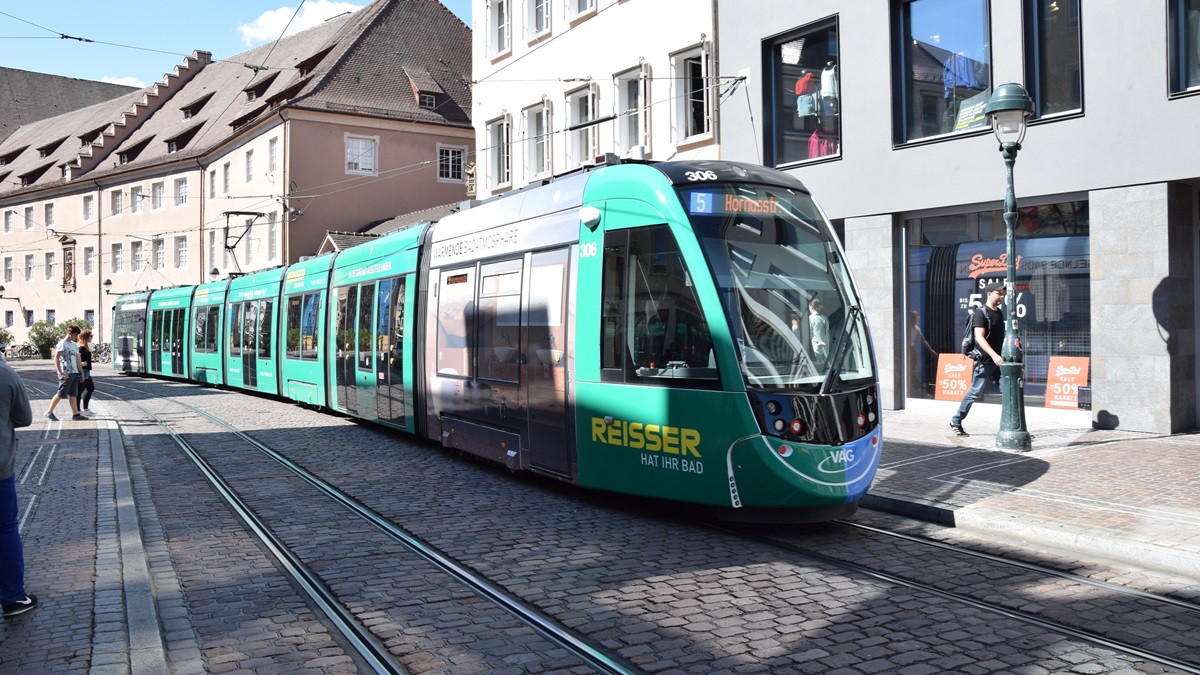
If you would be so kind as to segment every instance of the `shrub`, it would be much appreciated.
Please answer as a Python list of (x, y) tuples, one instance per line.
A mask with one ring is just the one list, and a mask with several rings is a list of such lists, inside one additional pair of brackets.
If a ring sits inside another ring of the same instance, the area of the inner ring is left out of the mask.
[(91, 323), (83, 318), (77, 317), (65, 321), (54, 323), (44, 320), (35, 322), (29, 329), (29, 341), (39, 352), (43, 358), (49, 358), (51, 351), (56, 344), (65, 337), (68, 327), (72, 325), (78, 326), (81, 330), (92, 328)]

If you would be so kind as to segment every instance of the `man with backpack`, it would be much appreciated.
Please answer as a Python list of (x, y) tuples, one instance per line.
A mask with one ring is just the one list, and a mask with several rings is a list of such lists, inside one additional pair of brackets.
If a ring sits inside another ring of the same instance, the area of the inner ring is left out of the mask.
[(957, 436), (965, 437), (970, 435), (963, 429), (962, 423), (974, 402), (979, 398), (986, 383), (990, 379), (1000, 385), (1000, 365), (1003, 361), (1000, 351), (1003, 343), (1005, 332), (1003, 312), (999, 308), (1004, 299), (1006, 288), (1003, 283), (993, 282), (984, 288), (985, 305), (971, 311), (970, 329), (973, 333), (975, 346), (972, 356), (975, 362), (971, 384), (958, 409), (950, 421), (950, 427)]

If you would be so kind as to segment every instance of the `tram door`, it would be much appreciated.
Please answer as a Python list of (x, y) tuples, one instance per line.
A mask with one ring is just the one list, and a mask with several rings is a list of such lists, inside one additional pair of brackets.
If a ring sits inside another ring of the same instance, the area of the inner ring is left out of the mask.
[(372, 320), (375, 302), (376, 283), (359, 285), (357, 320), (355, 362), (355, 379), (350, 385), (356, 389), (357, 414), (366, 419), (379, 419), (376, 397), (376, 368), (373, 348), (376, 343)]
[(150, 372), (162, 372), (162, 336), (166, 315), (166, 311), (154, 311), (151, 316), (150, 339)]
[(257, 387), (258, 358), (257, 353), (257, 339), (258, 335), (257, 326), (260, 310), (260, 301), (249, 301), (244, 304), (242, 334), (242, 384), (247, 387)]
[(535, 467), (564, 475), (570, 474), (570, 457), (567, 428), (566, 383), (566, 319), (568, 250), (562, 249), (533, 254), (530, 274), (527, 333), (523, 342), (527, 347), (526, 362), (527, 366), (530, 460)]
[(374, 342), (377, 348), (375, 358), (375, 375), (377, 391), (378, 420), (404, 427), (405, 423), (405, 408), (403, 370), (404, 349), (403, 340), (404, 334), (403, 323), (404, 319), (405, 279), (401, 278), (382, 279), (378, 285), (378, 299), (376, 313)]
[(158, 310), (152, 313), (150, 335), (151, 348), (150, 359), (150, 371), (158, 373), (180, 375), (184, 374), (183, 357), (183, 340), (186, 309)]
[(355, 380), (356, 325), (358, 301), (358, 286), (348, 286), (337, 288), (337, 294), (335, 324), (335, 356), (334, 371), (337, 408), (351, 414), (358, 414)]
[(181, 308), (172, 311), (171, 342), (171, 374), (180, 376), (184, 375), (185, 323), (186, 310)]

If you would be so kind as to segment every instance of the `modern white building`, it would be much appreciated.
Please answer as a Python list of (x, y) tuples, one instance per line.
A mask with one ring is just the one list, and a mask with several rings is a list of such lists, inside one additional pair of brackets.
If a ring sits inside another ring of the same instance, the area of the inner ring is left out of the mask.
[(750, 3), (721, 2), (718, 18), (721, 75), (747, 77), (720, 107), (722, 157), (784, 168), (804, 181), (842, 232), (872, 324), (886, 406), (897, 409), (938, 392), (938, 362), (916, 338), (919, 328), (937, 352), (955, 352), (967, 309), (988, 281), (1003, 280), (1005, 167), (983, 110), (994, 87), (1005, 82), (1024, 83), (1037, 107), (1015, 166), (1018, 317), (1026, 358), (1026, 406), (1060, 406), (1061, 363), (1088, 369), (1093, 421), (1099, 427), (1169, 433), (1197, 426), (1197, 287), (1200, 244), (1200, 3), (1195, 0), (855, 0), (758, 0)]
[(715, 29), (716, 2), (685, 0), (475, 0), (473, 4), (473, 119), (478, 147), (476, 161), (477, 194), (482, 199), (587, 165), (605, 153), (656, 160), (717, 158), (718, 150), (717, 100), (725, 88), (716, 76)]

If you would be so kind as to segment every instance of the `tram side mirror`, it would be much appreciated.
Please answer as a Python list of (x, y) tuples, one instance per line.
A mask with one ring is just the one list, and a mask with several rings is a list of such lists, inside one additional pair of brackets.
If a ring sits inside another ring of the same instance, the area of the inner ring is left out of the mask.
[(590, 230), (595, 231), (599, 224), (601, 219), (601, 213), (598, 208), (591, 206), (585, 206), (580, 209), (579, 214), (581, 222)]

